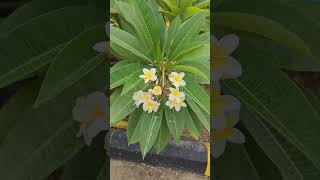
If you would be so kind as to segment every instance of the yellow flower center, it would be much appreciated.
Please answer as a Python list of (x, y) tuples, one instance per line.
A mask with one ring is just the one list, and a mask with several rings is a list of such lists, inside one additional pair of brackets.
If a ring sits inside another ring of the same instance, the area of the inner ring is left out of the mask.
[(160, 90), (162, 89), (158, 86), (154, 88), (153, 93), (156, 95), (160, 95), (162, 90)]
[(91, 115), (95, 118), (101, 118), (105, 116), (105, 114), (101, 105), (99, 104), (97, 105), (96, 105)]
[(180, 83), (182, 80), (183, 79), (179, 76), (174, 76), (173, 79), (176, 83)]
[(174, 90), (172, 93), (173, 97), (178, 98), (179, 98), (181, 93), (180, 92), (179, 90)]
[(153, 75), (151, 72), (149, 72), (144, 75), (145, 79), (150, 80), (152, 79)]
[(152, 103), (148, 102), (146, 105), (147, 109), (154, 110), (155, 109), (155, 105)]
[(215, 130), (213, 134), (214, 134), (215, 138), (218, 143), (225, 140), (232, 135), (232, 120), (231, 118), (227, 118), (226, 122), (226, 126), (224, 130), (222, 131)]

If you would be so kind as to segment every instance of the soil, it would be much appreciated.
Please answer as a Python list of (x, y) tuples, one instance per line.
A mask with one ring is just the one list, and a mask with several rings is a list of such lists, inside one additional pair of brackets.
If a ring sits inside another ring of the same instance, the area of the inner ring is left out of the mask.
[(112, 159), (110, 163), (110, 179), (115, 180), (209, 180), (209, 177), (206, 177), (193, 174), (188, 172), (173, 170), (169, 168), (157, 167), (150, 166), (145, 164), (141, 163), (138, 164), (126, 161)]

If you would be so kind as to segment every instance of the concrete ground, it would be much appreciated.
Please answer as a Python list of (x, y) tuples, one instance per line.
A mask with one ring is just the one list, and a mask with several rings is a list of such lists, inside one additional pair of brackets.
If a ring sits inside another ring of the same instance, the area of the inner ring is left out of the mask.
[(121, 160), (117, 160), (111, 159), (110, 164), (110, 179), (113, 180), (208, 180), (211, 178), (193, 174), (188, 172), (179, 171), (161, 167), (157, 167), (151, 166), (144, 164), (139, 164), (131, 162)]

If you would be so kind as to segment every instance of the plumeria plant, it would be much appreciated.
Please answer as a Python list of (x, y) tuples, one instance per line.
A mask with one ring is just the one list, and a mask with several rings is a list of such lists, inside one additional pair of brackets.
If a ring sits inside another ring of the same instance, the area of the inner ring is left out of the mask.
[(205, 22), (206, 15), (202, 13), (192, 16), (183, 23), (179, 15), (169, 24), (165, 25), (164, 16), (155, 0), (137, 0), (133, 1), (115, 1), (121, 20), (111, 26), (110, 43), (112, 54), (120, 60), (111, 68), (110, 86), (113, 92), (111, 99), (111, 126), (124, 119), (128, 118), (127, 138), (129, 144), (139, 143), (143, 158), (153, 146), (158, 153), (165, 148), (171, 134), (177, 144), (185, 128), (195, 139), (199, 138), (202, 128), (210, 130), (209, 116), (210, 112), (210, 98), (203, 85), (210, 83), (210, 36), (208, 32), (203, 32), (202, 27)]

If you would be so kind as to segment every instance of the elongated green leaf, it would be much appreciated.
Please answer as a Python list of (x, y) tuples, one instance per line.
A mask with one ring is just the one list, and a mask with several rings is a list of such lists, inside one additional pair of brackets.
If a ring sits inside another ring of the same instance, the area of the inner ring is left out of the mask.
[(210, 131), (210, 118), (208, 113), (206, 113), (197, 106), (195, 102), (193, 102), (193, 100), (189, 97), (186, 98), (188, 104), (197, 116), (205, 128), (209, 131)]
[(280, 24), (272, 20), (262, 16), (257, 16), (252, 14), (232, 12), (224, 12), (222, 13), (215, 13), (215, 17), (214, 22), (216, 26), (221, 27), (226, 27), (257, 34), (263, 36), (288, 47), (296, 50), (304, 54), (312, 57), (313, 55), (309, 48), (303, 40), (298, 36), (294, 33), (288, 30)]
[[(198, 3), (197, 3), (193, 6), (200, 8), (205, 8), (210, 6), (210, 0), (205, 0), (203, 1), (202, 1)], [(220, 0), (216, 0), (218, 1)]]
[(170, 55), (170, 52), (169, 52), (171, 48), (172, 44), (172, 42), (178, 31), (181, 25), (181, 20), (179, 16), (177, 16), (171, 23), (167, 29), (166, 28), (165, 37), (165, 43), (163, 52), (167, 53), (167, 56)]
[(39, 80), (32, 80), (31, 82), (17, 91), (0, 110), (0, 141), (0, 149), (1, 147), (2, 141), (4, 140), (16, 122), (20, 114), (22, 113), (30, 107), (33, 103), (37, 95), (38, 89), (41, 85), (41, 81)]
[(117, 89), (111, 94), (110, 99), (110, 105), (112, 105), (114, 101), (121, 93), (121, 89), (119, 88)]
[(100, 172), (100, 168), (104, 165), (106, 157), (106, 152), (104, 148), (104, 137), (103, 135), (99, 135), (96, 139), (96, 140), (90, 147), (82, 149), (79, 153), (74, 156), (71, 160), (67, 162), (64, 168), (63, 173), (61, 180), (86, 180), (91, 179), (93, 180), (97, 178)]
[(152, 147), (154, 144), (156, 140), (160, 129), (162, 117), (163, 115), (163, 108), (161, 107), (160, 106), (158, 112), (149, 113), (145, 112), (143, 114), (141, 118), (142, 124), (141, 123), (140, 140), (140, 147), (143, 159), (144, 159), (146, 155)]
[(186, 111), (187, 116), (186, 121), (186, 127), (191, 136), (197, 140), (199, 139), (200, 134), (199, 130), (196, 125), (194, 121), (190, 115), (188, 111)]
[(187, 118), (186, 109), (184, 108), (182, 109), (178, 112), (174, 110), (170, 110), (169, 108), (165, 107), (165, 116), (167, 123), (169, 129), (174, 138), (176, 143), (178, 144), (180, 140), (180, 138), (185, 127), (186, 120)]
[(181, 56), (177, 59), (176, 60), (177, 64), (179, 64), (183, 62), (184, 61), (197, 61), (195, 62), (208, 61), (210, 58), (210, 44), (209, 44), (202, 47), (189, 52)]
[(158, 154), (165, 148), (169, 141), (170, 133), (169, 129), (168, 128), (167, 122), (164, 115), (163, 117), (162, 115), (161, 124), (160, 130), (159, 132), (156, 140), (153, 147), (154, 147), (156, 151)]
[(63, 165), (69, 160), (84, 146), (83, 139), (77, 139), (76, 136), (79, 129), (79, 124), (72, 120), (72, 110), (75, 104), (76, 98), (86, 95), (98, 90), (103, 91), (105, 77), (100, 75), (106, 73), (106, 67), (103, 65), (98, 67), (80, 81), (69, 88), (56, 98), (53, 102), (47, 103), (36, 109), (29, 108), (26, 112), (21, 113), (17, 122), (5, 140), (0, 150), (0, 168), (2, 171), (0, 174), (0, 179), (5, 180), (12, 180), (43, 179), (59, 167)]
[(111, 125), (116, 123), (122, 120), (128, 115), (133, 112), (136, 108), (136, 107), (132, 98), (132, 94), (130, 93), (129, 93), (122, 95), (118, 96), (112, 105), (110, 111), (110, 123)]
[(156, 16), (157, 23), (159, 26), (160, 31), (159, 31), (161, 48), (162, 50), (164, 46), (165, 36), (165, 30), (166, 28), (163, 15), (162, 14), (159, 10), (159, 7), (156, 1), (157, 0), (150, 0), (150, 7), (151, 5), (155, 18)]
[[(233, 180), (237, 179), (238, 180), (261, 180), (258, 173), (253, 164), (252, 161), (249, 156), (248, 153), (242, 145), (228, 144), (228, 146), (225, 151), (224, 155), (221, 158), (217, 159), (213, 159), (213, 165), (211, 171), (213, 175), (213, 179)], [(237, 169), (236, 171), (232, 171), (232, 173), (230, 173), (230, 169)]]
[(135, 22), (134, 26), (136, 26), (136, 29), (141, 40), (142, 38), (145, 42), (147, 46), (147, 47), (151, 48), (155, 50), (156, 46), (160, 44), (160, 28), (156, 17), (154, 14), (152, 9), (148, 3), (147, 3), (143, 0), (134, 0), (136, 1), (132, 1), (133, 6), (135, 10), (136, 15)]
[(172, 56), (170, 58), (171, 61), (174, 61), (181, 56), (185, 54), (201, 47), (205, 44), (207, 43), (204, 41), (195, 41), (193, 42), (187, 43), (182, 46), (180, 46), (180, 48), (176, 50), (175, 54), (172, 54)]
[(184, 45), (192, 39), (195, 35), (199, 33), (200, 29), (202, 26), (204, 22), (205, 16), (204, 14), (199, 14), (192, 17), (188, 20), (183, 23), (180, 27), (176, 35), (173, 40), (170, 52), (172, 52), (169, 54), (175, 54), (177, 50), (178, 51), (180, 47)]
[(274, 135), (270, 132), (261, 119), (244, 107), (242, 107), (241, 112), (241, 120), (244, 124), (255, 140), (267, 155), (275, 164), (281, 172), (282, 176), (285, 180), (300, 180), (304, 179), (294, 163), (290, 158), (287, 153), (283, 148)]
[(119, 67), (111, 68), (110, 75), (110, 89), (112, 89), (121, 85), (125, 83), (128, 78), (128, 74), (129, 75), (138, 71), (142, 72), (142, 70), (145, 66), (139, 63), (132, 63), (128, 64), (124, 64), (123, 66)]
[(137, 86), (141, 86), (144, 82), (140, 77), (139, 79), (139, 75), (143, 74), (142, 73), (141, 71), (137, 71), (137, 72), (131, 74), (126, 81), (123, 88), (121, 93), (122, 95), (127, 93), (131, 90), (137, 87)]
[[(270, 65), (266, 60), (267, 57), (257, 52), (252, 52), (250, 47), (241, 47), (242, 54), (236, 58), (241, 60), (242, 67), (245, 73), (242, 76), (240, 80), (232, 80), (225, 83), (226, 90), (230, 90), (230, 93), (240, 99), (242, 103), (246, 105), (261, 117), (269, 124), (278, 131), (281, 131), (284, 136), (309, 158), (311, 158), (318, 167), (320, 160), (320, 147), (317, 138), (320, 135), (317, 127), (320, 126), (320, 119), (319, 115), (312, 106), (303, 93), (287, 76), (274, 66)], [(305, 119), (305, 121), (301, 121), (301, 119)], [(254, 64), (252, 60), (255, 60)]]
[[(179, 68), (180, 66), (180, 65), (188, 67), (188, 68), (191, 67), (193, 68), (190, 70), (186, 69), (186, 72), (189, 72), (199, 77), (200, 77), (202, 83), (209, 84), (210, 84), (210, 62), (208, 61), (197, 62), (195, 61), (183, 61), (179, 63), (174, 67), (178, 67), (177, 69), (180, 69), (182, 71), (185, 71)], [(196, 70), (193, 70), (194, 69)]]
[(50, 66), (41, 88), (39, 94), (35, 103), (35, 107), (55, 97), (65, 89), (75, 83), (104, 61), (106, 57), (103, 55), (97, 55), (93, 50), (91, 46), (95, 43), (104, 38), (104, 24), (95, 26), (82, 33), (67, 44), (65, 46), (58, 54), (54, 59)]
[(140, 139), (141, 135), (141, 130), (142, 122), (141, 120), (143, 112), (141, 112), (139, 119), (138, 125), (137, 123), (135, 130), (134, 128), (132, 135), (130, 139), (128, 139), (128, 143), (129, 145), (134, 144), (139, 142), (141, 138)]
[(208, 79), (208, 76), (198, 69), (192, 66), (182, 65), (179, 65), (175, 66), (175, 69), (180, 71), (187, 72), (191, 73), (192, 74), (200, 77), (207, 81), (210, 81), (210, 79)]
[(115, 45), (114, 47), (113, 43), (117, 45), (131, 53), (131, 54), (140, 58), (147, 61), (152, 62), (152, 60), (146, 56), (145, 56), (143, 52), (146, 52), (146, 50), (144, 50), (142, 45), (140, 41), (135, 37), (125, 31), (122, 30), (111, 26), (111, 34), (110, 39), (112, 43), (111, 44), (111, 48), (115, 48)]
[(2, 37), (6, 36), (11, 32), (29, 22), (37, 18), (39, 18), (49, 12), (63, 8), (68, 6), (77, 5), (86, 5), (87, 1), (88, 0), (67, 0), (69, 1), (61, 0), (45, 0), (47, 1), (39, 0), (33, 0), (20, 7), (17, 9), (5, 19), (4, 19), (2, 24), (0, 26), (0, 36)]
[(202, 108), (207, 114), (210, 114), (210, 98), (203, 88), (199, 85), (191, 78), (187, 76), (185, 77), (186, 85), (183, 89), (183, 90), (186, 94), (186, 96), (193, 100), (196, 104)]
[[(126, 132), (128, 143), (131, 144), (138, 142), (140, 140), (135, 140), (138, 138), (133, 138), (134, 133), (135, 131), (140, 132), (140, 127), (138, 125), (140, 121), (141, 115), (142, 117), (143, 112), (141, 108), (137, 108), (130, 116), (128, 122), (128, 126)], [(140, 134), (139, 132), (138, 134)]]
[[(57, 10), (32, 20), (27, 23), (22, 25), (7, 37), (1, 39), (0, 44), (0, 87), (3, 87), (16, 81), (22, 79), (51, 62), (52, 58), (58, 50), (75, 37), (77, 36), (88, 28), (97, 23), (103, 21), (99, 14), (95, 13), (93, 9), (86, 7), (69, 7)], [(62, 24), (72, 24), (72, 27), (64, 26)], [(53, 31), (51, 27), (60, 27)], [(83, 12), (88, 12), (88, 14), (84, 14)], [(65, 20), (62, 23), (61, 19)]]

